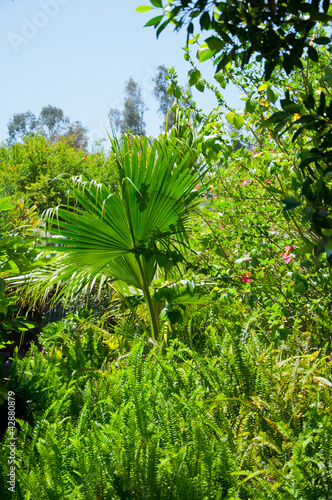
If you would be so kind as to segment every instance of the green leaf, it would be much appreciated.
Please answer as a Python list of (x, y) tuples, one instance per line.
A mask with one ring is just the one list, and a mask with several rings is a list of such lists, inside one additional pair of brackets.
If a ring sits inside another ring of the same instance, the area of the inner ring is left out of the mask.
[(205, 83), (206, 83), (204, 79), (202, 78), (200, 78), (195, 85), (195, 86), (200, 92), (204, 92), (205, 87)]
[(175, 85), (173, 90), (173, 94), (176, 99), (180, 99), (182, 95), (182, 93), (180, 87), (177, 85)]
[(6, 283), (4, 279), (2, 278), (0, 278), (0, 295), (4, 293), (6, 287)]
[(331, 257), (332, 253), (332, 237), (324, 246), (324, 251), (326, 252), (326, 256), (329, 257)]
[(4, 197), (0, 198), (0, 211), (4, 211), (13, 210), (14, 208), (14, 206), (11, 200), (11, 198), (9, 195), (8, 197)]
[(199, 48), (197, 52), (197, 57), (200, 62), (203, 62), (209, 59), (213, 56), (215, 55), (216, 51), (209, 48)]
[[(0, 389), (0, 398), (6, 401), (8, 401), (8, 388), (5, 386), (1, 386)], [(5, 346), (5, 345), (0, 344), (0, 348), (6, 347)], [(0, 403), (1, 405), (1, 401)]]
[(7, 313), (7, 307), (0, 303), (0, 313), (3, 313), (5, 316)]
[(269, 81), (274, 70), (277, 65), (277, 61), (273, 60), (268, 60), (265, 63), (264, 73), (265, 75), (265, 79)]
[(200, 10), (196, 9), (197, 10), (193, 10), (189, 13), (189, 17), (193, 19), (194, 18), (198, 17), (200, 13)]
[(142, 13), (147, 12), (153, 9), (152, 8), (151, 6), (147, 6), (143, 5), (144, 6), (140, 6), (135, 9), (138, 12)]
[(298, 249), (297, 252), (301, 254), (311, 253), (311, 252), (316, 246), (316, 244), (311, 242), (308, 242), (303, 246)]
[(311, 16), (311, 19), (316, 21), (320, 21), (324, 23), (328, 23), (332, 21), (332, 16), (330, 15), (318, 12), (312, 12), (310, 18)]
[(281, 190), (271, 186), (265, 186), (265, 189), (270, 192), (278, 194), (282, 194), (282, 191)]
[(233, 124), (238, 130), (243, 126), (244, 122), (245, 121), (243, 116), (241, 115), (234, 115), (233, 122)]
[(168, 93), (166, 94), (173, 95), (174, 89), (176, 88), (176, 84), (173, 82), (171, 82), (168, 87), (166, 91)]
[(193, 69), (188, 72), (189, 80), (189, 85), (191, 86), (195, 85), (198, 81), (200, 79), (201, 75), (200, 71), (195, 69)]
[(295, 284), (294, 288), (296, 293), (303, 295), (308, 289), (308, 284), (305, 278), (301, 277), (299, 277), (297, 282)]
[(151, 4), (155, 7), (159, 8), (163, 8), (162, 1), (163, 0), (150, 0)]
[(287, 104), (282, 104), (283, 109), (287, 111), (288, 113), (292, 114), (297, 113), (302, 110), (302, 106), (301, 105), (296, 103), (291, 102)]
[(296, 208), (302, 204), (295, 199), (293, 198), (285, 198), (280, 201), (285, 205), (284, 210), (285, 211), (290, 210), (294, 210), (292, 209)]
[(276, 102), (278, 98), (278, 94), (277, 94), (269, 87), (267, 90), (267, 100), (272, 103), (274, 103)]
[(205, 41), (208, 46), (208, 47), (210, 50), (219, 51), (224, 47), (224, 42), (219, 38), (215, 36), (208, 37)]
[[(168, 19), (160, 25), (158, 27), (156, 31), (157, 38), (158, 38), (160, 34), (166, 27), (169, 23), (169, 20)], [(188, 56), (188, 53), (187, 55), (186, 53), (184, 57)]]
[(265, 83), (261, 85), (260, 86), (257, 90), (259, 92), (263, 91), (267, 89), (267, 84)]
[(310, 45), (308, 47), (308, 56), (312, 61), (317, 62), (318, 62), (319, 57), (318, 56), (317, 50)]
[(250, 258), (249, 256), (244, 256), (246, 257), (243, 257), (236, 259), (234, 263), (237, 265), (241, 265), (242, 263), (247, 261), (251, 259)]
[(235, 116), (235, 113), (231, 112), (230, 112), (228, 113), (226, 114), (228, 115), (225, 115), (226, 120), (232, 125), (233, 125), (233, 121)]
[(35, 328), (36, 326), (37, 325), (31, 322), (23, 321), (18, 325), (18, 329), (21, 331), (27, 331)]
[(210, 26), (210, 17), (209, 13), (205, 11), (200, 18), (200, 26), (202, 30), (204, 30), (202, 29), (208, 30)]
[(177, 323), (182, 323), (183, 319), (181, 312), (178, 310), (169, 310), (171, 311), (167, 311), (167, 315), (172, 325), (176, 324)]
[(163, 18), (163, 15), (162, 15), (155, 17), (148, 21), (144, 26), (144, 27), (155, 26), (156, 28)]
[(331, 38), (327, 37), (318, 37), (314, 39), (314, 43), (321, 45), (326, 45), (330, 43), (331, 42)]
[(255, 101), (249, 98), (249, 100), (248, 98), (245, 105), (245, 109), (246, 113), (253, 113), (255, 111), (256, 105)]
[(331, 82), (332, 80), (332, 73), (330, 73), (326, 74), (323, 78), (323, 81), (327, 82)]
[(226, 86), (226, 82), (225, 75), (223, 70), (222, 70), (215, 73), (214, 77), (219, 84), (220, 84), (222, 88), (225, 88)]
[(243, 116), (244, 115), (240, 115), (233, 113), (235, 112), (229, 112), (225, 117), (228, 122), (232, 125), (239, 130), (243, 125), (245, 120)]
[(162, 319), (166, 317), (167, 317), (167, 310), (168, 312), (167, 308), (163, 308), (160, 313), (160, 314), (159, 318)]

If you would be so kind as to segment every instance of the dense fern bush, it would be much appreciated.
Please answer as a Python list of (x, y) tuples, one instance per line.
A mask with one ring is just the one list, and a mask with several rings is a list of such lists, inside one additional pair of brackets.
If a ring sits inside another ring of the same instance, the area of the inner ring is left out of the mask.
[(16, 360), (9, 384), (10, 389), (18, 392), (21, 385), (33, 402), (40, 396), (39, 406), (33, 406), (33, 418), (24, 413), (18, 414), (20, 430), (17, 434), (17, 482), (15, 496), (8, 492), (6, 484), (8, 434), (4, 438), (1, 458), (0, 499), (92, 499), (257, 499), (331, 499), (332, 479), (331, 362), (324, 352), (309, 352), (304, 341), (294, 332), (293, 347), (275, 350), (265, 344), (252, 328), (229, 327), (208, 333), (205, 354), (177, 341), (152, 347), (144, 338), (135, 342), (129, 354), (111, 359), (112, 346), (90, 357), (95, 345), (101, 342), (98, 330), (68, 344), (65, 353), (56, 345), (54, 332), (45, 342), (46, 355), (35, 350), (24, 360)]

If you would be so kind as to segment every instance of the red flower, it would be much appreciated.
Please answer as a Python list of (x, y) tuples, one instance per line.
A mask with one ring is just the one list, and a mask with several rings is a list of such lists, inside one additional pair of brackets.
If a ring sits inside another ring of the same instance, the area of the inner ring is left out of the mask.
[(242, 275), (241, 279), (242, 283), (252, 282), (252, 279), (250, 278), (251, 274), (249, 271), (249, 273), (243, 272)]
[(297, 247), (295, 245), (291, 246), (287, 245), (285, 247), (285, 253), (282, 254), (281, 259), (283, 259), (287, 265), (294, 257), (294, 256), (291, 255), (292, 248), (293, 249)]

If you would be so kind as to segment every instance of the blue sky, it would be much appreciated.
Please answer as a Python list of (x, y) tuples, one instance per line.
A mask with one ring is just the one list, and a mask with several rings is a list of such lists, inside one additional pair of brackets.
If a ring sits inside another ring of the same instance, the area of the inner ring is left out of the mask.
[[(30, 110), (37, 116), (43, 106), (51, 105), (62, 109), (71, 121), (79, 120), (89, 128), (89, 138), (97, 140), (105, 136), (105, 128), (108, 123), (107, 114), (110, 108), (122, 108), (124, 83), (131, 77), (141, 85), (145, 102), (149, 109), (145, 115), (148, 135), (158, 135), (161, 121), (157, 114), (158, 104), (152, 96), (153, 82), (157, 66), (175, 67), (182, 85), (186, 83), (187, 72), (190, 68), (183, 58), (183, 51), (186, 35), (185, 30), (177, 34), (168, 29), (156, 40), (154, 28), (143, 28), (145, 22), (151, 18), (151, 12), (143, 14), (135, 12), (136, 7), (150, 2), (142, 0), (1, 0), (0, 15), (0, 27), (2, 51), (2, 87), (0, 95), (0, 141), (7, 139), (7, 124), (13, 114)], [(200, 107), (208, 111), (216, 105), (212, 95), (197, 93), (195, 98)], [(212, 81), (213, 70), (209, 62), (199, 66), (205, 76)], [(239, 106), (236, 91), (227, 91), (227, 97), (231, 105)]]

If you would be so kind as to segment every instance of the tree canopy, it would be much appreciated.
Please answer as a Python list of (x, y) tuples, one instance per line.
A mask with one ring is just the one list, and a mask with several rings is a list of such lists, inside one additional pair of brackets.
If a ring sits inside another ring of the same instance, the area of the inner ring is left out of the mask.
[[(296, 159), (299, 165), (302, 189), (300, 194), (297, 190), (281, 200), (287, 211), (301, 206), (303, 211), (303, 223), (309, 223), (317, 236), (316, 253), (326, 252), (332, 263), (330, 248), (332, 241), (332, 192), (330, 180), (332, 169), (332, 133), (330, 127), (332, 112), (330, 85), (332, 77), (329, 54), (331, 38), (324, 29), (332, 19), (332, 8), (328, 0), (311, 2), (284, 0), (280, 2), (257, 0), (232, 1), (221, 2), (180, 0), (164, 3), (160, 0), (151, 0), (152, 6), (141, 6), (137, 10), (143, 12), (156, 8), (161, 14), (153, 18), (145, 25), (155, 27), (157, 36), (168, 26), (174, 26), (176, 31), (186, 26), (188, 43), (185, 56), (193, 66), (189, 73), (189, 83), (202, 92), (209, 84), (202, 78), (201, 73), (192, 61), (189, 47), (198, 43), (197, 58), (200, 63), (211, 59), (215, 68), (215, 79), (223, 88), (241, 68), (249, 79), (268, 88), (268, 101), (276, 103), (273, 112), (258, 121), (263, 128), (268, 128), (273, 136), (280, 137), (289, 130), (293, 131), (292, 141), (299, 147)], [(302, 86), (299, 93), (299, 84), (283, 86), (284, 95), (280, 99), (273, 97), (273, 86), (283, 78), (302, 72), (302, 81), (306, 80), (310, 70), (309, 61), (315, 68), (319, 84), (317, 89), (317, 81)], [(199, 42), (200, 33), (194, 34), (197, 29), (210, 35), (203, 42)], [(245, 120), (234, 115), (234, 121), (240, 128)], [(248, 95), (246, 110), (250, 112), (251, 99)], [(177, 86), (173, 83), (173, 92), (178, 92)], [(196, 17), (200, 24), (195, 23)], [(252, 70), (253, 62), (256, 69)]]
[(63, 110), (53, 106), (49, 105), (42, 108), (38, 118), (30, 111), (23, 113), (17, 113), (13, 115), (7, 126), (8, 128), (9, 143), (13, 143), (19, 140), (23, 140), (40, 132), (45, 138), (52, 142), (56, 142), (62, 138), (68, 139), (71, 146), (81, 150), (86, 150), (88, 143), (87, 128), (83, 126), (81, 122), (77, 121), (70, 123), (69, 117), (66, 117)]
[(153, 94), (159, 103), (159, 107), (158, 112), (163, 118), (163, 123), (160, 129), (164, 130), (166, 126), (169, 131), (174, 122), (174, 112), (170, 110), (170, 109), (175, 102), (175, 98), (172, 93), (168, 93), (169, 82), (169, 78), (170, 74), (168, 69), (164, 65), (160, 65), (157, 69), (157, 73), (154, 79), (153, 78), (154, 84)]
[[(301, 57), (305, 52), (311, 60), (317, 61), (318, 56), (314, 45), (330, 43), (330, 39), (325, 37), (312, 38), (312, 29), (319, 23), (328, 24), (332, 19), (332, 11), (329, 0), (320, 1), (288, 0), (277, 1), (253, 0), (228, 0), (224, 2), (205, 0), (192, 1), (188, 0), (176, 0), (165, 4), (160, 0), (151, 0), (152, 6), (158, 10), (162, 9), (158, 16), (151, 19), (146, 25), (155, 27), (157, 36), (169, 25), (179, 30), (186, 25), (188, 38), (195, 32), (195, 19), (199, 20), (199, 26), (202, 31), (212, 31), (212, 35), (207, 38), (199, 53), (199, 59), (203, 61), (213, 56), (217, 72), (223, 69), (231, 62), (239, 63), (243, 67), (248, 64), (252, 56), (256, 56), (256, 61), (265, 61), (265, 79), (269, 79), (275, 67), (281, 65), (288, 75), (294, 67), (302, 67)], [(153, 8), (144, 6), (136, 9), (143, 12)]]
[(130, 130), (133, 134), (141, 136), (145, 135), (145, 130), (144, 113), (147, 109), (142, 97), (142, 91), (140, 86), (130, 77), (128, 81), (126, 82), (124, 92), (125, 96), (123, 110), (113, 109), (109, 110), (109, 115), (111, 122), (116, 129), (122, 134)]

